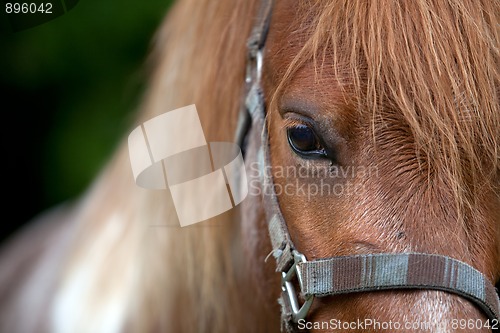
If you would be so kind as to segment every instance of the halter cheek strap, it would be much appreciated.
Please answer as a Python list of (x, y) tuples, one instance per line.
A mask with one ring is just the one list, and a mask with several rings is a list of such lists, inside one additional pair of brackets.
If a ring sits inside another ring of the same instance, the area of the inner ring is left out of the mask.
[[(265, 117), (265, 103), (260, 81), (262, 70), (263, 53), (273, 5), (273, 0), (262, 0), (257, 20), (248, 43), (248, 53), (245, 102), (241, 112), (236, 138), (242, 148), (246, 140), (252, 140), (259, 148), (257, 155), (260, 171), (260, 181), (264, 207), (270, 237), (277, 266), (276, 271), (282, 274), (280, 303), (282, 307), (282, 329), (289, 332), (293, 331), (298, 321), (305, 318), (312, 304), (314, 297), (371, 291), (403, 289), (417, 289), (438, 290), (457, 294), (467, 299), (483, 310), (489, 319), (500, 319), (500, 302), (494, 286), (482, 273), (464, 262), (442, 255), (419, 253), (388, 253), (335, 257), (310, 261), (295, 249), (282, 214), (274, 187), (270, 167), (269, 141)], [(294, 289), (297, 284), (300, 290)]]

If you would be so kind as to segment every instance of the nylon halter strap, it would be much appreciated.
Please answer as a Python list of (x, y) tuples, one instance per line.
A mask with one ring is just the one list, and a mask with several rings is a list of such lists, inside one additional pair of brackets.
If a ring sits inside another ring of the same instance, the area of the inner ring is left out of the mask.
[[(495, 287), (482, 273), (464, 262), (443, 255), (419, 253), (388, 253), (346, 256), (308, 261), (305, 256), (297, 251), (292, 241), (282, 214), (272, 180), (268, 135), (265, 116), (265, 102), (261, 82), (264, 46), (269, 27), (273, 4), (273, 0), (262, 0), (260, 9), (247, 46), (248, 51), (245, 104), (241, 111), (236, 137), (241, 147), (250, 140), (259, 147), (257, 155), (260, 171), (260, 181), (266, 218), (274, 255), (277, 265), (276, 271), (282, 274), (282, 292), (279, 302), (282, 307), (282, 330), (293, 331), (296, 323), (305, 318), (312, 304), (314, 297), (381, 290), (408, 289), (416, 289), (439, 290), (456, 294), (467, 299), (483, 310), (489, 319), (499, 319), (500, 305)], [(300, 290), (296, 291), (294, 285), (298, 285)]]

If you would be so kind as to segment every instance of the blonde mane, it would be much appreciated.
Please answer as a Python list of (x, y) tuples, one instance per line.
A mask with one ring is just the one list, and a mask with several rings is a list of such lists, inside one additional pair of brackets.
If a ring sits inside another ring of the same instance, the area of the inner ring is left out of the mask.
[[(231, 243), (239, 239), (238, 225), (230, 213), (196, 226), (180, 229), (169, 193), (141, 189), (134, 184), (125, 140), (109, 165), (87, 195), (80, 214), (76, 217), (80, 222), (80, 229), (73, 245), (55, 302), (54, 318), (62, 318), (56, 325), (58, 332), (68, 332), (71, 327), (79, 327), (81, 331), (116, 332), (125, 329), (134, 332), (161, 331), (205, 331), (218, 332), (227, 331), (227, 323), (232, 323), (231, 332), (244, 330), (245, 314), (233, 311), (231, 304), (245, 303), (241, 286), (235, 284), (244, 271), (244, 264), (239, 251), (232, 251)], [(234, 0), (216, 1), (185, 0), (176, 4), (155, 37), (155, 50), (149, 62), (153, 63), (150, 88), (134, 126), (159, 114), (187, 105), (196, 103), (207, 141), (233, 141), (244, 78), (246, 54), (246, 41), (253, 23), (254, 1)]]

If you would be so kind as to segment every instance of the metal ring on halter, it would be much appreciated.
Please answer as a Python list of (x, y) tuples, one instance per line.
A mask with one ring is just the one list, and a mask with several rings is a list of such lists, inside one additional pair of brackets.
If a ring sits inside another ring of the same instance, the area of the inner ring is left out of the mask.
[(307, 261), (304, 255), (293, 249), (293, 255), (294, 261), (290, 269), (286, 272), (282, 272), (282, 290), (287, 294), (289, 302), (291, 306), (292, 310), (292, 320), (296, 323), (301, 319), (305, 318), (314, 300), (314, 296), (312, 295), (305, 296), (305, 300), (304, 305), (300, 306), (295, 288), (293, 284), (293, 280), (296, 276), (301, 286), (301, 277), (297, 269), (297, 264), (300, 263), (307, 262)]
[(256, 60), (255, 58), (256, 66), (256, 83), (260, 85), (262, 75), (263, 63), (263, 50), (261, 49), (259, 49), (256, 54)]
[(263, 50), (259, 48), (255, 53), (250, 55), (247, 63), (246, 75), (245, 80), (247, 84), (252, 83), (258, 85), (260, 85), (262, 75), (263, 63)]

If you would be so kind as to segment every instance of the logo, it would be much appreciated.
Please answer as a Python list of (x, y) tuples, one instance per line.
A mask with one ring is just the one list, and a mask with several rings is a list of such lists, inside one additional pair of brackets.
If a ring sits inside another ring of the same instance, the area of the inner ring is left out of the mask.
[(172, 197), (181, 226), (191, 225), (208, 219), (228, 211), (243, 201), (248, 193), (248, 186), (245, 167), (240, 148), (236, 144), (229, 142), (211, 142), (207, 144), (195, 104), (165, 113), (147, 121), (133, 130), (128, 137), (128, 144), (131, 165), (135, 182), (138, 186), (148, 189), (169, 189)]

